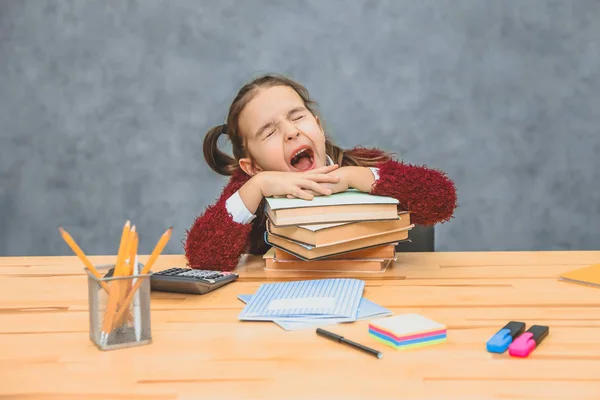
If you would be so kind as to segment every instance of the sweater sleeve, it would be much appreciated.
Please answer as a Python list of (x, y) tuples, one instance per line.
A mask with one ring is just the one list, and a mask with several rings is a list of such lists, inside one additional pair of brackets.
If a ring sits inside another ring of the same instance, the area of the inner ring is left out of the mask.
[(433, 225), (437, 223), (450, 221), (457, 206), (457, 195), (454, 183), (444, 172), (423, 166), (416, 166), (393, 160), (385, 160), (378, 165), (379, 178), (373, 183), (370, 193), (372, 194), (393, 197), (399, 201), (399, 209), (411, 211), (411, 221), (416, 224), (423, 225)]
[(227, 208), (227, 200), (239, 190), (247, 180), (242, 172), (237, 172), (232, 177), (215, 203), (207, 207), (202, 214), (195, 219), (190, 229), (186, 231), (186, 238), (184, 243), (185, 255), (191, 268), (228, 271), (234, 270), (248, 243), (249, 237), (253, 224), (235, 222), (232, 215)]

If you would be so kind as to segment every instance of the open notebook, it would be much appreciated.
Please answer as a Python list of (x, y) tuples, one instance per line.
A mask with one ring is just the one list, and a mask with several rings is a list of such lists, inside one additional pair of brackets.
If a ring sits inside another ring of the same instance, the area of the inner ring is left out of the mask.
[(315, 319), (340, 318), (349, 318), (356, 319), (359, 304), (364, 289), (365, 281), (348, 278), (335, 278), (333, 279), (323, 279), (272, 283), (262, 284), (239, 315), (239, 320), (272, 321), (278, 319), (296, 320), (300, 321), (307, 318)]
[[(355, 319), (351, 318), (326, 318), (328, 319), (318, 318), (313, 319), (307, 318), (299, 321), (297, 320), (277, 319), (272, 321), (286, 331), (298, 330), (343, 323), (372, 319), (372, 318), (389, 316), (392, 314), (391, 311), (365, 298), (362, 298), (359, 304), (357, 314)], [(248, 303), (252, 297), (252, 295), (238, 295), (238, 299), (245, 303)]]

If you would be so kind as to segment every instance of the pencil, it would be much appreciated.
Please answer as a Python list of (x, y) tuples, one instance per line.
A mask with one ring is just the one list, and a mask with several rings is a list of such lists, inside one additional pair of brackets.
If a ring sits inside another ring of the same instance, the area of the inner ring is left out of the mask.
[[(58, 227), (59, 230), (63, 239), (80, 259), (83, 263), (97, 279), (101, 279), (101, 275), (87, 257), (68, 232), (61, 227)], [(100, 284), (106, 292), (106, 293), (110, 293), (110, 290), (107, 284), (103, 281), (99, 281)]]
[(170, 239), (172, 232), (173, 227), (169, 227), (163, 234), (155, 247), (141, 273), (143, 275), (148, 273), (156, 260)]
[(118, 276), (122, 276), (123, 272), (123, 265), (125, 260), (127, 256), (127, 250), (130, 240), (130, 235), (131, 227), (130, 229), (131, 224), (129, 220), (127, 220), (123, 228), (122, 234), (116, 261), (115, 268), (113, 275), (117, 277), (117, 271), (119, 274)]
[[(116, 280), (109, 295), (105, 311), (103, 322), (101, 337), (100, 341), (102, 345), (106, 345), (108, 341), (108, 337), (112, 329), (114, 319), (120, 298), (120, 290), (121, 286), (119, 280)], [(113, 277), (122, 276), (123, 271), (123, 267), (122, 265), (126, 255), (130, 230), (130, 221), (127, 220), (122, 233), (117, 259), (113, 272)]]
[[(142, 325), (141, 320), (140, 299), (140, 295), (139, 290), (134, 293), (133, 302), (133, 314), (132, 318), (134, 319), (133, 324), (134, 322), (134, 330), (137, 342), (141, 340)], [(133, 274), (138, 275), (140, 271), (139, 268), (138, 257), (136, 253), (135, 258), (134, 269)], [(140, 278), (134, 278), (133, 281), (134, 282)]]
[[(128, 255), (129, 262), (123, 266), (122, 276), (133, 276), (134, 264), (136, 258), (138, 243), (138, 238), (135, 225), (134, 224), (129, 234), (126, 252)], [(121, 280), (114, 282), (119, 284), (120, 294), (117, 308), (121, 307), (128, 292), (131, 287), (130, 280)], [(123, 317), (121, 316), (120, 318), (116, 319), (114, 328), (121, 325)], [(132, 315), (127, 313), (128, 321)]]
[[(123, 277), (128, 275), (128, 266), (125, 262), (130, 252), (130, 250), (133, 245), (133, 239), (136, 233), (135, 225), (130, 228), (130, 223), (128, 220), (124, 226), (120, 245), (119, 252), (117, 256), (117, 260), (113, 276), (118, 277)], [(126, 280), (118, 279), (111, 285), (115, 286), (118, 291), (117, 309), (119, 307), (126, 294), (127, 288), (127, 284)]]
[[(171, 236), (173, 227), (170, 227), (160, 238), (143, 270), (141, 271), (140, 275), (144, 275), (149, 272), (153, 264), (168, 242)], [(139, 288), (144, 280), (145, 279), (138, 278), (135, 284), (129, 292), (117, 313), (117, 319), (119, 319), (128, 308), (128, 306), (132, 299), (134, 294)]]
[(134, 275), (135, 260), (137, 253), (139, 242), (139, 237), (137, 232), (135, 232), (135, 227), (131, 229), (134, 232), (132, 245), (130, 249), (129, 258), (128, 270), (127, 275)]
[[(134, 331), (137, 341), (141, 341), (141, 321), (139, 301), (139, 292), (134, 295), (132, 306), (132, 312), (128, 312), (127, 317), (128, 322), (133, 319)], [(130, 271), (129, 275), (131, 276), (139, 274), (138, 256), (137, 254), (139, 242), (139, 238), (136, 231), (134, 238), (134, 246), (131, 252), (130, 257)], [(131, 285), (130, 287), (128, 281), (128, 289), (130, 290), (135, 283), (137, 279), (133, 278), (131, 280)]]
[[(130, 255), (130, 259), (128, 275), (132, 276), (138, 272), (138, 268), (137, 263), (138, 262), (137, 255), (139, 243), (139, 236), (137, 232), (135, 232), (134, 240), (132, 249)], [(128, 280), (127, 286), (124, 294), (125, 298), (129, 291), (135, 282), (132, 278), (130, 286)], [(133, 314), (128, 314), (127, 320), (129, 321), (133, 318)]]

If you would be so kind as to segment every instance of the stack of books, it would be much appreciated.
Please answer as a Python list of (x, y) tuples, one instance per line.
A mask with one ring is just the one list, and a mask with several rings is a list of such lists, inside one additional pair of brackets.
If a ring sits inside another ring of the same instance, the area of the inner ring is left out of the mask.
[(410, 222), (410, 213), (398, 210), (398, 201), (391, 197), (373, 195), (352, 189), (343, 192), (327, 196), (318, 196), (311, 200), (280, 198), (267, 198), (265, 209), (267, 218), (265, 240), (272, 248), (264, 256), (267, 269), (276, 270), (317, 271), (383, 271), (396, 257), (396, 244), (409, 239), (409, 232), (413, 226)]

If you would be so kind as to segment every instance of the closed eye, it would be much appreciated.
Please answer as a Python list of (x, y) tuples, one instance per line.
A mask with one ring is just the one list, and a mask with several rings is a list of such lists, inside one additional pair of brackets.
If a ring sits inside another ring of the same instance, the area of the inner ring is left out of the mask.
[(289, 118), (294, 121), (301, 119), (307, 114), (307, 109), (304, 107), (296, 107), (294, 108), (288, 112), (288, 118)]
[(275, 130), (271, 131), (263, 138), (266, 139), (268, 138), (275, 133)]

